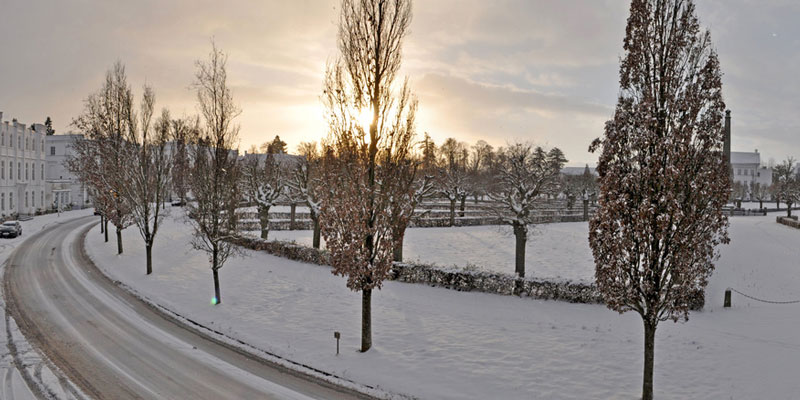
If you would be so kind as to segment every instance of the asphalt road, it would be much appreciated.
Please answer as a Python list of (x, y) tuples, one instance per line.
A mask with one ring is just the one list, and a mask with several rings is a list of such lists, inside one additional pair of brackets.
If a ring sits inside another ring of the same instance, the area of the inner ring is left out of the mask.
[(92, 397), (106, 399), (318, 399), (351, 399), (364, 397), (240, 353), (185, 328), (155, 311), (111, 282), (92, 265), (83, 251), (81, 235), (88, 228), (91, 216), (56, 225), (36, 234), (20, 245), (9, 258), (4, 282), (9, 309), (28, 340), (47, 355), (84, 393)]

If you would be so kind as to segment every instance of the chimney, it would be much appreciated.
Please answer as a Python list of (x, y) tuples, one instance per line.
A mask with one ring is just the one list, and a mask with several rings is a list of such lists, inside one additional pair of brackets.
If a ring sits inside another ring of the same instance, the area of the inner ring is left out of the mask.
[(731, 110), (726, 110), (725, 114), (724, 137), (724, 148), (723, 148), (725, 160), (729, 167), (731, 168), (730, 164), (731, 158)]

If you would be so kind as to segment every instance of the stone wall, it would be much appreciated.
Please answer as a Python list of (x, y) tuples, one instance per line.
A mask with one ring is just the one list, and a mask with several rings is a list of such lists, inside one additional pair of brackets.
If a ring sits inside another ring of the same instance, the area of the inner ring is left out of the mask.
[(779, 216), (777, 217), (776, 218), (776, 222), (781, 224), (795, 228), (800, 229), (800, 223), (798, 220), (798, 216), (786, 217), (788, 216)]
[[(461, 291), (472, 291), (534, 298), (548, 300), (557, 300), (575, 303), (603, 303), (602, 298), (593, 284), (579, 283), (567, 281), (551, 281), (529, 278), (519, 279), (512, 275), (479, 271), (466, 271), (458, 269), (403, 263), (394, 263), (387, 279), (403, 282), (421, 284)], [(262, 251), (292, 260), (321, 265), (329, 265), (327, 252), (293, 243), (273, 241), (265, 241), (261, 239), (248, 237), (240, 237), (231, 241), (247, 249)], [(691, 310), (700, 310), (704, 305), (704, 294), (701, 290), (695, 297), (690, 306)]]

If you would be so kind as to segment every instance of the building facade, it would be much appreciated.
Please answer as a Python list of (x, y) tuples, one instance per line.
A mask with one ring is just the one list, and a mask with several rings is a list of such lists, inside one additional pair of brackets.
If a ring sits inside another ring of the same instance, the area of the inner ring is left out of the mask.
[[(27, 127), (15, 119), (10, 122), (6, 121), (0, 123), (0, 215), (6, 217), (22, 214), (33, 214), (46, 208), (45, 181), (45, 126), (41, 124), (36, 124), (32, 127)], [(0, 111), (0, 121), (3, 121), (3, 113)]]
[(45, 199), (48, 205), (55, 208), (83, 208), (92, 206), (86, 187), (76, 176), (69, 171), (66, 162), (72, 153), (71, 146), (74, 141), (84, 138), (79, 134), (64, 134), (62, 135), (50, 135), (45, 138), (46, 177), (45, 186)]
[(746, 188), (750, 189), (755, 183), (764, 186), (768, 186), (772, 184), (772, 169), (761, 165), (760, 153), (757, 150), (753, 152), (731, 152), (731, 167), (733, 175), (733, 181), (744, 184)]

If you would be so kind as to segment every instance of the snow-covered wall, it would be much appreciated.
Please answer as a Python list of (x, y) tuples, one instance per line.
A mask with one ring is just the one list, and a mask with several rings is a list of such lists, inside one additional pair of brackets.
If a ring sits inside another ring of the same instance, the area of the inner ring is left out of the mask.
[[(567, 281), (552, 281), (536, 279), (519, 279), (512, 275), (479, 271), (465, 271), (451, 268), (403, 263), (394, 263), (388, 279), (404, 282), (431, 285), (461, 291), (474, 291), (507, 295), (514, 295), (539, 299), (565, 301), (575, 303), (602, 303), (602, 299), (594, 285)], [(291, 243), (265, 240), (249, 237), (238, 237), (233, 243), (252, 250), (264, 251), (277, 256), (297, 261), (320, 265), (328, 265), (328, 257), (325, 251)], [(702, 309), (705, 303), (704, 292), (700, 291), (694, 296), (690, 306), (692, 310)]]

